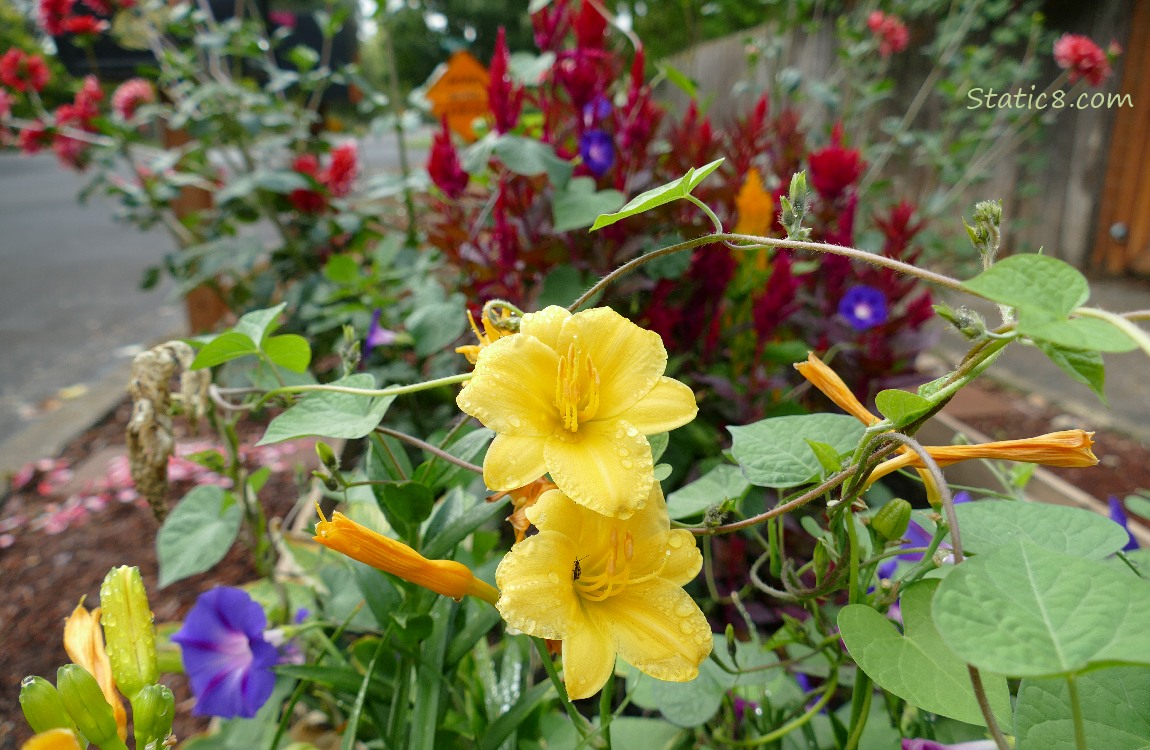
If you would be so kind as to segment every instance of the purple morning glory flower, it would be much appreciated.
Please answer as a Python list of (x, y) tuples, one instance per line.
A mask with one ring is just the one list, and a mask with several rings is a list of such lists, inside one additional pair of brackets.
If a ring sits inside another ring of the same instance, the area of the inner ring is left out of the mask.
[(600, 121), (607, 119), (612, 114), (612, 107), (610, 101), (606, 98), (602, 96), (596, 96), (593, 100), (584, 106), (583, 111), (584, 124), (589, 127)]
[(1127, 531), (1128, 537), (1128, 542), (1122, 549), (1123, 552), (1139, 549), (1139, 545), (1137, 541), (1129, 531), (1128, 519), (1123, 505), (1120, 499), (1115, 496), (1109, 496), (1109, 507), (1110, 511), (1109, 516), (1111, 520), (1120, 525)]
[(909, 739), (903, 738), (901, 742), (901, 750), (994, 750), (996, 746), (993, 740), (980, 740), (955, 744), (943, 744), (933, 740), (921, 739)]
[(200, 595), (181, 627), (171, 638), (181, 646), (183, 663), (196, 699), (193, 715), (252, 718), (268, 699), (274, 687), (275, 677), (271, 668), (278, 660), (278, 650), (264, 639), (263, 632), (267, 624), (264, 610), (243, 590), (227, 587), (217, 587)]
[(393, 331), (380, 327), (381, 309), (377, 308), (373, 311), (371, 323), (364, 341), (363, 354), (363, 358), (366, 360), (375, 347), (389, 345), (395, 341), (397, 334)]
[(615, 159), (615, 147), (611, 136), (603, 130), (592, 129), (584, 132), (579, 141), (580, 154), (584, 163), (596, 177), (600, 177), (610, 169)]
[[(911, 520), (904, 535), (907, 542), (902, 546), (910, 548), (918, 548), (929, 547), (933, 534), (929, 533), (915, 521)], [(906, 552), (895, 557), (889, 558), (879, 565), (877, 573), (880, 578), (890, 578), (894, 573), (900, 560), (913, 564), (922, 560), (923, 552)], [(970, 501), (970, 494), (964, 491), (954, 494), (953, 503), (958, 504)], [(949, 543), (944, 542), (939, 545), (939, 549), (950, 549)]]
[(839, 303), (838, 311), (852, 327), (859, 331), (865, 331), (886, 321), (888, 313), (886, 296), (879, 289), (865, 285), (857, 285), (847, 290)]

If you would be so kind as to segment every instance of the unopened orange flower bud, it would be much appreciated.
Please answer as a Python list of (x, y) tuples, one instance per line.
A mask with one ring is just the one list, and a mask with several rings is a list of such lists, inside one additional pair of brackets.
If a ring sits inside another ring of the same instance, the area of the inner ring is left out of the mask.
[(495, 588), (478, 578), (463, 564), (450, 560), (429, 560), (407, 545), (371, 530), (353, 521), (340, 512), (335, 512), (329, 522), (321, 513), (314, 540), (320, 544), (354, 559), (445, 596), (458, 600), (467, 595), (475, 596), (493, 604), (499, 599), (499, 593)]

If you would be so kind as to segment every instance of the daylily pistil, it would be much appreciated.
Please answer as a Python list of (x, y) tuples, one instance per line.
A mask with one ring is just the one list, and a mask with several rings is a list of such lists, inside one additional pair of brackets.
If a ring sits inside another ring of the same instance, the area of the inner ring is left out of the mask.
[(599, 374), (590, 356), (578, 350), (574, 342), (569, 346), (567, 354), (559, 359), (559, 367), (556, 385), (555, 405), (559, 410), (565, 428), (571, 432), (577, 432), (579, 423), (593, 419), (599, 409)]

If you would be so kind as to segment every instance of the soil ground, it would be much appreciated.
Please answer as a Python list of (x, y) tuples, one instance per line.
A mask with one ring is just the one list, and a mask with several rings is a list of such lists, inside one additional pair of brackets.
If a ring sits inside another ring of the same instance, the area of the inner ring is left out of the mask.
[[(100, 502), (70, 506), (66, 496), (84, 479), (115, 474), (106, 464), (120, 455), (129, 408), (125, 403), (69, 445), (55, 463), (50, 461), (22, 488), (10, 494), (0, 506), (0, 575), (5, 591), (0, 606), (0, 750), (14, 750), (31, 734), (17, 704), (20, 679), (34, 673), (53, 680), (56, 667), (68, 661), (62, 645), (62, 622), (82, 597), (96, 603), (100, 582), (111, 567), (124, 564), (140, 567), (158, 623), (181, 619), (200, 593), (214, 586), (240, 584), (255, 577), (244, 544), (237, 544), (223, 561), (212, 570), (163, 589), (157, 589), (157, 567), (154, 543), (158, 525), (147, 507), (128, 493)], [(1092, 470), (1055, 470), (1060, 476), (1098, 498), (1128, 494), (1139, 488), (1150, 488), (1150, 445), (1117, 433), (1100, 431), (1095, 436), (1095, 451), (1103, 462)], [(1001, 406), (992, 412), (964, 417), (973, 427), (995, 439), (1026, 437), (1081, 424), (1041, 399), (981, 383), (974, 386)], [(291, 464), (310, 458), (311, 450), (281, 457), (271, 478), (260, 494), (270, 517), (286, 515), (301, 494)], [(192, 699), (181, 676), (166, 676), (164, 681), (176, 690), (178, 711), (175, 732), (184, 738), (207, 726), (205, 721), (191, 717)], [(49, 477), (55, 466), (74, 472), (72, 477), (54, 489)], [(171, 496), (178, 499), (194, 485), (189, 480), (173, 484)], [(248, 445), (262, 432), (259, 425), (247, 425)]]

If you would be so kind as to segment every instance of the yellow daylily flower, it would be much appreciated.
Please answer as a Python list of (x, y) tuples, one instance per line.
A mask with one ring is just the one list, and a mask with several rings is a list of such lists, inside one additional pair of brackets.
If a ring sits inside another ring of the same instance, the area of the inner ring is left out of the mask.
[(571, 699), (586, 698), (598, 692), (613, 672), (617, 655), (653, 678), (681, 683), (696, 678), (699, 666), (712, 650), (712, 634), (706, 618), (682, 586), (697, 576), (703, 561), (691, 533), (685, 530), (671, 530), (661, 488), (655, 482), (644, 507), (625, 520), (601, 515), (578, 504), (558, 489), (547, 492), (525, 513), (540, 532), (514, 545), (501, 562), (495, 575), (501, 594), (496, 606), (507, 623), (532, 636), (562, 641), (564, 680)]
[(474, 596), (494, 604), (498, 598), (498, 592), (488, 584), (475, 576), (465, 565), (452, 560), (429, 560), (407, 545), (378, 533), (353, 521), (340, 512), (335, 512), (329, 522), (320, 511), (320, 521), (316, 525), (314, 541), (349, 557), (438, 593), (458, 600), (467, 595)]
[(85, 608), (82, 600), (65, 621), (63, 638), (65, 650), (72, 662), (82, 667), (95, 677), (105, 698), (111, 707), (117, 726), (117, 731), (122, 741), (127, 737), (127, 723), (126, 710), (116, 688), (100, 622), (101, 611), (99, 607), (90, 611)]
[(764, 188), (763, 179), (758, 169), (753, 167), (747, 172), (744, 182), (735, 198), (735, 202), (738, 219), (733, 233), (764, 236), (768, 234), (774, 222), (774, 201), (772, 195)]
[[(1026, 439), (999, 441), (975, 445), (925, 446), (926, 451), (941, 466), (947, 466), (960, 461), (974, 459), (995, 459), (1034, 463), (1059, 467), (1089, 467), (1097, 464), (1099, 459), (1092, 453), (1093, 433), (1078, 429), (1050, 433)], [(810, 382), (838, 406), (868, 427), (881, 420), (869, 411), (854, 395), (834, 371), (811, 353), (806, 363), (796, 363), (795, 368)], [(933, 477), (925, 468), (921, 458), (908, 447), (903, 446), (895, 457), (880, 464), (868, 477), (868, 485), (894, 471), (908, 467), (915, 468), (924, 482), (932, 505), (937, 505), (939, 496)]]
[(36, 734), (21, 745), (21, 750), (82, 750), (79, 740), (71, 730), (58, 728)]
[(652, 454), (646, 435), (667, 431), (692, 421), (697, 411), (693, 392), (679, 381), (663, 376), (668, 357), (659, 334), (643, 329), (609, 308), (596, 308), (572, 315), (564, 308), (554, 306), (523, 316), (519, 334), (494, 341), (480, 351), (472, 378), (457, 396), (458, 407), (497, 433), (484, 459), (484, 481), (495, 491), (517, 489), (549, 472), (557, 487), (576, 502), (605, 515), (627, 518), (644, 504), (654, 482)]

